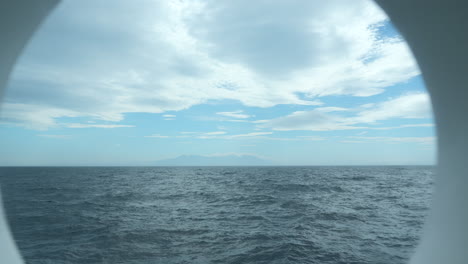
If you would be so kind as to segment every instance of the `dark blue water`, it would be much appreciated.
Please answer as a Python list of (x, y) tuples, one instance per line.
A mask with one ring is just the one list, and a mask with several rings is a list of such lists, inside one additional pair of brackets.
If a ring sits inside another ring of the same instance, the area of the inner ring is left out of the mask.
[(397, 264), (406, 262), (417, 243), (430, 201), (433, 178), (433, 167), (176, 167), (172, 168), (140, 167), (44, 168), (0, 168), (0, 179), (8, 218), (21, 251), (28, 263), (373, 263)]

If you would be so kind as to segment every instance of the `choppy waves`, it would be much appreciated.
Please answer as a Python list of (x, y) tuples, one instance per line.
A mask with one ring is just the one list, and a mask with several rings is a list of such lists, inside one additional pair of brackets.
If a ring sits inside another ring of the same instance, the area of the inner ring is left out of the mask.
[(432, 167), (266, 167), (120, 168), (107, 168), (0, 168), (0, 176), (5, 204), (15, 237), (27, 263), (393, 263), (405, 263), (417, 243), (430, 201), (432, 185)]

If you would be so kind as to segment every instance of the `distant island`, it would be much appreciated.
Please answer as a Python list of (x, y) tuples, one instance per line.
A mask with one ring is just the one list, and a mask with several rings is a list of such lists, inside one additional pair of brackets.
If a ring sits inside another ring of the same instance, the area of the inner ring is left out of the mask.
[(211, 156), (195, 155), (182, 155), (175, 158), (156, 161), (155, 165), (158, 166), (265, 166), (272, 165), (272, 162), (258, 157), (253, 155), (243, 154), (245, 155), (237, 155), (232, 154), (232, 155)]

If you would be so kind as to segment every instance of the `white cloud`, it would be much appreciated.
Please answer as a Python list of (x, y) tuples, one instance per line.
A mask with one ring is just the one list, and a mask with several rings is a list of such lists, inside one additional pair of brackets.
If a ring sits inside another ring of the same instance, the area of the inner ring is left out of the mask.
[(151, 138), (169, 138), (169, 136), (162, 135), (158, 134), (151, 134), (153, 135), (146, 136), (144, 137)]
[(132, 125), (128, 125), (110, 124), (91, 124), (73, 123), (67, 123), (62, 125), (69, 128), (104, 128), (108, 129), (113, 128), (123, 128), (136, 127)]
[(226, 134), (228, 132), (222, 131), (214, 131), (216, 132), (211, 132), (199, 133), (196, 137), (196, 138), (201, 139), (206, 139), (223, 138), (219, 136)]
[(228, 133), (224, 131), (216, 131), (214, 132), (209, 132), (203, 134), (205, 135), (222, 135)]
[(371, 141), (379, 142), (396, 143), (411, 143), (430, 144), (434, 144), (434, 143), (436, 139), (435, 137), (367, 137), (355, 136), (351, 136), (347, 138), (356, 139), (357, 139), (357, 141), (351, 140), (352, 141), (347, 141), (345, 142), (361, 143)]
[(374, 127), (369, 129), (380, 130), (388, 130), (404, 128), (408, 128), (425, 127), (434, 127), (435, 125), (431, 123), (426, 123), (428, 124), (410, 124), (402, 125), (391, 127)]
[(254, 132), (242, 134), (238, 134), (228, 135), (227, 132), (223, 131), (218, 131), (214, 132), (201, 133), (194, 135), (190, 135), (194, 138), (203, 139), (228, 139), (228, 140), (233, 139), (237, 139), (256, 138), (265, 138), (262, 136), (274, 134), (272, 133), (274, 132)]
[(243, 138), (248, 138), (261, 136), (273, 134), (273, 132), (253, 132), (244, 134), (229, 135), (224, 138), (228, 139)]
[(258, 127), (269, 128), (280, 131), (297, 130), (325, 131), (336, 130), (363, 129), (392, 129), (410, 127), (426, 127), (432, 124), (420, 124), (402, 125), (395, 127), (372, 127), (376, 122), (395, 118), (418, 119), (431, 118), (431, 109), (429, 97), (426, 93), (414, 93), (405, 95), (383, 102), (374, 104), (352, 115), (339, 115), (335, 113), (331, 114), (331, 110), (349, 113), (353, 109), (337, 109), (329, 107), (323, 108), (319, 108), (309, 111), (296, 111), (289, 115), (273, 119), (266, 122), (262, 121)]
[(343, 111), (349, 111), (349, 109), (341, 107), (319, 107), (321, 108), (316, 108), (316, 110), (317, 110), (324, 113), (332, 112)]
[(71, 138), (71, 135), (65, 135), (49, 134), (40, 134), (36, 136), (48, 138), (61, 139), (66, 139)]
[(317, 141), (321, 141), (325, 140), (325, 138), (320, 136), (298, 136), (298, 138), (305, 140)]
[(352, 140), (343, 140), (339, 142), (343, 143), (366, 143), (364, 141)]
[[(7, 97), (10, 107), (5, 107), (3, 121), (34, 129), (46, 129), (57, 125), (57, 119), (63, 117), (85, 117), (114, 122), (123, 121), (125, 113), (159, 113), (182, 110), (214, 100), (236, 100), (247, 106), (268, 107), (280, 104), (320, 105), (319, 97), (327, 95), (371, 96), (382, 92), (388, 87), (419, 74), (417, 67), (402, 39), (380, 36), (377, 29), (387, 18), (372, 1), (355, 0), (351, 6), (347, 0), (313, 1), (208, 1), (142, 1), (137, 5), (129, 1), (96, 2), (84, 1), (64, 1), (52, 14), (31, 42), (15, 71)], [(246, 119), (248, 114), (233, 113), (237, 118)], [(58, 38), (61, 42), (60, 49), (54, 48)], [(21, 104), (25, 107), (11, 107)]]
[(177, 115), (169, 114), (164, 114), (166, 115), (162, 115), (164, 119), (164, 120), (168, 121), (175, 120), (176, 116)]
[[(273, 140), (290, 140), (286, 138), (278, 138), (264, 137), (264, 136), (273, 134), (273, 132), (254, 132), (242, 134), (227, 135), (227, 132), (223, 131), (216, 131), (214, 132), (193, 132), (185, 133), (181, 136), (176, 136), (176, 138), (181, 138), (204, 139), (224, 139), (228, 140), (233, 139), (242, 139), (259, 138)], [(154, 134), (149, 136), (144, 137), (163, 138), (170, 138), (172, 137), (158, 134)], [(321, 140), (317, 137), (304, 137), (305, 140)], [(291, 139), (294, 140), (299, 140), (297, 139)]]
[(273, 119), (258, 126), (265, 128), (269, 128), (280, 131), (299, 130), (321, 131), (340, 130), (359, 129), (363, 129), (367, 127), (354, 126), (355, 123), (349, 122), (348, 119), (342, 116), (334, 115), (322, 112), (318, 109), (308, 111), (296, 111), (291, 114), (286, 116)]
[(218, 112), (215, 114), (228, 117), (243, 119), (245, 119), (251, 117), (250, 115), (244, 114), (242, 110), (237, 110), (239, 111), (225, 112)]
[(79, 113), (69, 110), (63, 108), (45, 107), (42, 105), (29, 104), (11, 103), (4, 103), (0, 112), (1, 122), (3, 124), (12, 125), (16, 125), (21, 126), (25, 128), (39, 130), (46, 130), (51, 127), (55, 127), (58, 126), (55, 118), (64, 117), (75, 117), (79, 115)]
[(226, 120), (221, 120), (223, 121), (230, 122), (245, 123), (250, 123), (250, 121), (239, 119), (230, 119)]
[(371, 108), (369, 108), (359, 113), (359, 115), (355, 118), (354, 122), (359, 123), (369, 123), (392, 118), (404, 118), (408, 119), (421, 118), (431, 118), (431, 102), (428, 94), (424, 93), (412, 93), (414, 94), (409, 94), (398, 97), (379, 104)]
[[(241, 134), (228, 134), (224, 131), (215, 131), (213, 132), (182, 132), (181, 131), (182, 135), (173, 137), (164, 135), (156, 134), (144, 137), (163, 138), (179, 138), (202, 139), (204, 140), (209, 139), (215, 139), (230, 140), (234, 139), (238, 140), (247, 139), (257, 139), (277, 141), (322, 141), (327, 138), (320, 136), (299, 136), (290, 138), (286, 137), (274, 137), (268, 136), (273, 134), (273, 132), (253, 132)], [(252, 145), (242, 145), (245, 146), (254, 146)]]
[(251, 121), (251, 123), (258, 124), (264, 123), (268, 123), (270, 121), (268, 120), (254, 120), (256, 121)]

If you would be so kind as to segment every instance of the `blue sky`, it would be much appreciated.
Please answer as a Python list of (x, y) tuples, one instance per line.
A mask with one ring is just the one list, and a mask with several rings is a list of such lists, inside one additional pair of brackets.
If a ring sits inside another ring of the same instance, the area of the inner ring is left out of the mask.
[(278, 165), (338, 165), (435, 164), (435, 137), (430, 102), (417, 66), (405, 43), (379, 8), (371, 1), (313, 1), (214, 1), (204, 0), (150, 1), (99, 1), (83, 0), (79, 1), (63, 1), (47, 20), (29, 44), (14, 71), (0, 111), (0, 165), (152, 165), (155, 161), (185, 155), (221, 156), (226, 155), (254, 155)]

